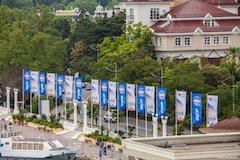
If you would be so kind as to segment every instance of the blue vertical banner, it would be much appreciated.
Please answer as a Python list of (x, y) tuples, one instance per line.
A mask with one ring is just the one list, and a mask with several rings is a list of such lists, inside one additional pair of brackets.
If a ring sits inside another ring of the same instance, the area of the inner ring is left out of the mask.
[(191, 96), (192, 102), (192, 124), (201, 124), (202, 122), (202, 94), (196, 93), (192, 93), (192, 98)]
[(118, 83), (118, 104), (119, 110), (126, 110), (126, 83)]
[(62, 95), (64, 88), (64, 75), (62, 74), (57, 74), (57, 89), (56, 87), (57, 97), (58, 99), (62, 99)]
[(75, 79), (75, 100), (78, 100), (76, 101), (81, 102), (82, 100), (82, 77), (77, 78), (76, 76)]
[(40, 95), (41, 96), (45, 96), (46, 94), (46, 73), (44, 72), (39, 72), (39, 79), (40, 87), (39, 85), (40, 89), (39, 87)]
[(157, 100), (158, 104), (157, 102), (158, 111), (158, 115), (159, 117), (164, 116), (165, 118), (166, 114), (166, 95), (167, 91), (166, 88), (158, 88), (157, 93)]
[(145, 94), (146, 90), (145, 92), (145, 86), (143, 85), (138, 85), (137, 88), (137, 93), (138, 107), (138, 113), (140, 114), (144, 114), (145, 112), (146, 105), (145, 100), (146, 95)]
[(23, 81), (24, 85), (23, 83), (24, 89), (24, 93), (30, 93), (30, 92), (31, 86), (30, 88), (31, 84), (30, 77), (31, 77), (31, 73), (30, 72), (32, 71), (28, 70), (24, 70), (23, 73)]
[(104, 80), (101, 80), (100, 86), (101, 84), (101, 91), (100, 89), (101, 93), (101, 104), (100, 102), (102, 108), (103, 107), (108, 107), (108, 81)]

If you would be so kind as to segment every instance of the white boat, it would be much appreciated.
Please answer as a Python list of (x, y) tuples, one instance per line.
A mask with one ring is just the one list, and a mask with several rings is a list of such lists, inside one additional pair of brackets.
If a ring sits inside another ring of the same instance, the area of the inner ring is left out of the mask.
[(19, 159), (54, 159), (58, 160), (62, 159), (67, 160), (71, 160), (75, 159), (75, 156), (78, 150), (76, 149), (72, 149), (64, 147), (58, 140), (54, 140), (32, 139), (25, 139), (22, 135), (22, 131), (13, 131), (9, 132), (0, 132), (0, 159), (12, 160)]

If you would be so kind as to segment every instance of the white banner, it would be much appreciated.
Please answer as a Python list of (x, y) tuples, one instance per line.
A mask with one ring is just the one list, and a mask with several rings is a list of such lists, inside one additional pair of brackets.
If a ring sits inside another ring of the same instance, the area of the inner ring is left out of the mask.
[(55, 96), (55, 73), (47, 73), (47, 95), (50, 96)]
[(38, 93), (39, 87), (38, 88), (39, 82), (39, 72), (37, 71), (31, 71), (31, 93)]
[(146, 106), (147, 114), (150, 114), (155, 113), (155, 87), (153, 86), (146, 86)]
[(217, 122), (218, 124), (218, 114), (217, 116), (218, 112), (217, 114), (218, 102), (218, 96), (212, 95), (207, 95), (207, 127), (214, 126)]
[(99, 80), (92, 79), (91, 82), (91, 100), (92, 104), (99, 104)]
[(65, 99), (69, 101), (73, 99), (73, 93), (72, 95), (73, 87), (73, 76), (65, 76), (65, 97), (66, 95)]
[(130, 111), (136, 111), (136, 107), (135, 105), (136, 101), (135, 90), (135, 84), (127, 84), (127, 109)]
[(176, 115), (177, 121), (184, 121), (186, 113), (186, 91), (176, 91)]
[(117, 108), (117, 104), (116, 93), (116, 82), (110, 82), (109, 80), (109, 104), (110, 108)]

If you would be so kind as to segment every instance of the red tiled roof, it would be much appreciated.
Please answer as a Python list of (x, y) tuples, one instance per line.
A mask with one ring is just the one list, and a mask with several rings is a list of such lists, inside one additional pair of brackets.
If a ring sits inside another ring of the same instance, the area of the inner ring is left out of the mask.
[(240, 119), (237, 117), (236, 116), (226, 119), (223, 120), (217, 123), (215, 126), (211, 127), (200, 128), (199, 131), (201, 131), (203, 133), (218, 133), (235, 132), (240, 132)]
[(216, 6), (231, 5), (240, 5), (233, 0), (201, 0), (212, 5)]
[(214, 17), (221, 17), (232, 16), (236, 16), (236, 15), (218, 8), (211, 5), (200, 0), (190, 0), (186, 2), (175, 7), (163, 16), (164, 17), (165, 17), (169, 14), (174, 18), (190, 18), (201, 17), (205, 17), (207, 13), (211, 14)]
[(159, 22), (150, 27), (151, 28), (153, 29), (155, 33), (190, 33), (194, 32), (197, 28), (199, 28), (204, 32), (228, 32), (232, 31), (237, 25), (240, 29), (240, 20), (220, 20), (216, 21), (218, 24), (218, 26), (214, 27), (206, 27), (203, 23), (203, 22), (199, 20), (197, 21), (192, 20), (190, 21), (176, 21), (172, 22), (166, 26), (162, 28), (160, 27), (163, 23), (164, 22)]
[(173, 2), (173, 0), (122, 0), (122, 2)]

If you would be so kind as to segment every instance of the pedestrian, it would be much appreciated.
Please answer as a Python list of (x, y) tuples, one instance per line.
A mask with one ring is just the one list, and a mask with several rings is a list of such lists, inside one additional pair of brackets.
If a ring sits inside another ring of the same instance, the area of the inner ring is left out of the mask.
[(12, 123), (13, 122), (9, 121), (9, 130), (11, 133), (12, 129)]
[(114, 150), (115, 152), (115, 148), (112, 144), (111, 151), (111, 158), (113, 158)]
[(105, 155), (107, 155), (107, 149), (106, 145), (103, 149), (104, 156)]
[(61, 112), (58, 112), (58, 117), (60, 120), (61, 116)]
[(7, 128), (7, 124), (5, 120), (4, 125), (4, 129), (6, 132)]
[(99, 146), (102, 150), (104, 146), (104, 142), (102, 140), (99, 144)]

